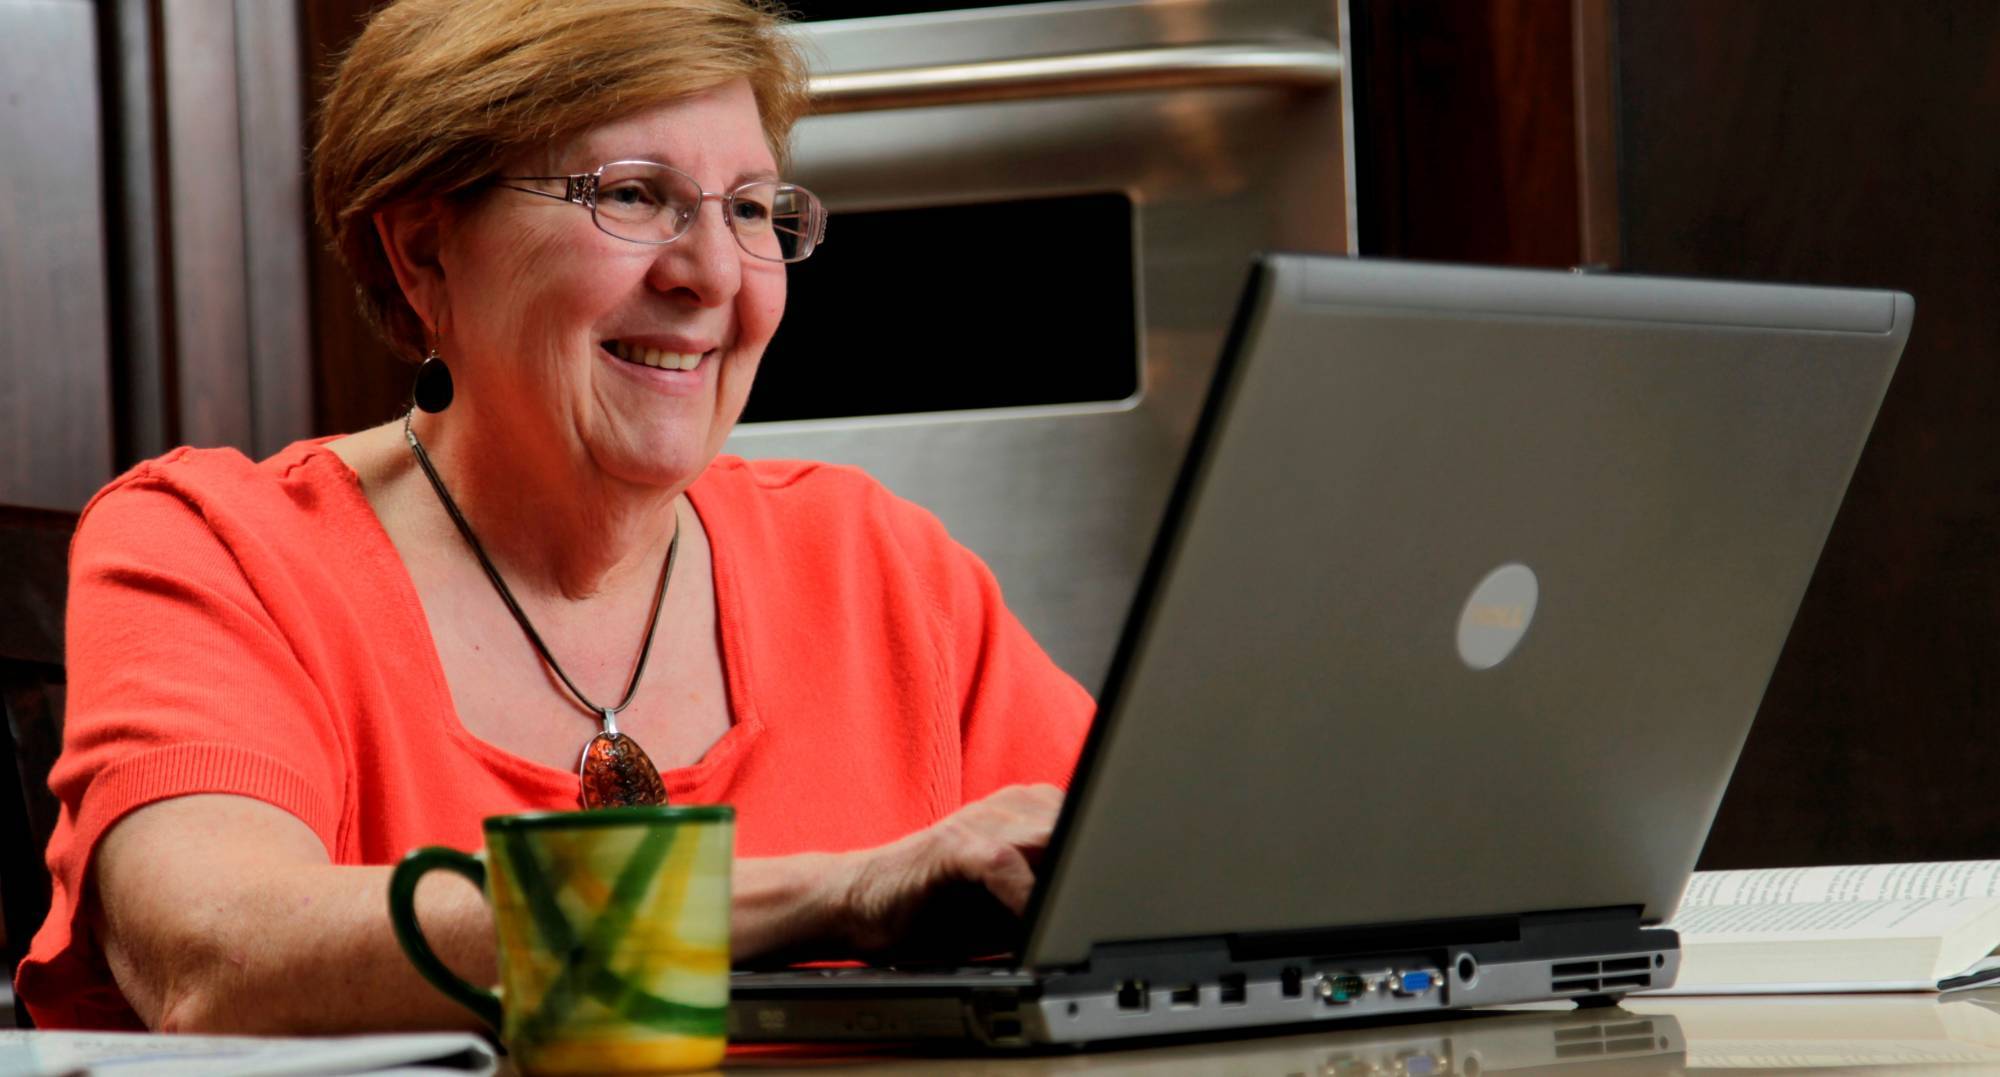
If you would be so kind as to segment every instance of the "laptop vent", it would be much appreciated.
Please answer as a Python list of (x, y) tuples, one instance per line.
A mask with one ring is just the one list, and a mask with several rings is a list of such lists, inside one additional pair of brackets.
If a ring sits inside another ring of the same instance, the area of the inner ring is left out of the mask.
[(1652, 986), (1652, 970), (1656, 962), (1650, 955), (1596, 961), (1583, 961), (1554, 964), (1551, 969), (1551, 993), (1558, 995), (1589, 995), (1619, 993), (1646, 989)]

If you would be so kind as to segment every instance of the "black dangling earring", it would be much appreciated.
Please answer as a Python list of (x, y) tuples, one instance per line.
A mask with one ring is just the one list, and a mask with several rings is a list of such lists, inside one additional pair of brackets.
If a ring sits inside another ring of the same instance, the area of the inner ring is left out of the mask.
[(454, 392), (452, 376), (446, 363), (433, 347), (419, 367), (413, 384), (412, 397), (415, 406), (428, 413), (435, 414), (443, 411), (452, 403)]

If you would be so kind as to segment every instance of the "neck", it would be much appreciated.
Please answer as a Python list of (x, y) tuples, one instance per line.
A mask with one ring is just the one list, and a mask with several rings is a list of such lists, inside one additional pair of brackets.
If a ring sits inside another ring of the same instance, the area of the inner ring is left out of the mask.
[(490, 431), (475, 409), (454, 407), (447, 415), (414, 414), (411, 424), (449, 497), (515, 595), (581, 600), (634, 587), (650, 590), (660, 570), (660, 560), (676, 528), (679, 501), (687, 484), (665, 489), (622, 482), (597, 469), (580, 448), (540, 449), (523, 444), (524, 437)]

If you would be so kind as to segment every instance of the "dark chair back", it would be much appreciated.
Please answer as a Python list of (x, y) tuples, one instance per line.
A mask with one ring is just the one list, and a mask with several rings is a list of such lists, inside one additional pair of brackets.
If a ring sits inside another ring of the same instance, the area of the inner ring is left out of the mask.
[[(78, 518), (72, 513), (0, 506), (0, 718), (0, 844), (0, 904), (4, 904), (4, 951), (9, 978), (45, 916), (51, 896), (43, 854), (57, 817), (57, 803), (46, 782), (61, 745), (65, 681), (63, 661), (63, 624), (67, 579), (67, 548)], [(17, 1019), (25, 1024), (24, 1011), (17, 1009)]]

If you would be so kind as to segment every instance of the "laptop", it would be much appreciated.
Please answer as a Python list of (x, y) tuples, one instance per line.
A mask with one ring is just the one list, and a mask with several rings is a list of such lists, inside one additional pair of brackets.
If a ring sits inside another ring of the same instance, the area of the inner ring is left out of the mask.
[(1276, 253), (1256, 260), (1132, 607), (1010, 963), (962, 969), (788, 969), (734, 975), (728, 1034), (738, 1040), (967, 1038), (993, 1047), (1091, 1043), (1566, 999), (1594, 1005), (1674, 982), (1677, 936), (1657, 926), (1674, 913), (1908, 335), (1914, 302), (1901, 293), (1396, 263)]

